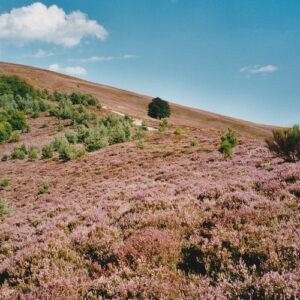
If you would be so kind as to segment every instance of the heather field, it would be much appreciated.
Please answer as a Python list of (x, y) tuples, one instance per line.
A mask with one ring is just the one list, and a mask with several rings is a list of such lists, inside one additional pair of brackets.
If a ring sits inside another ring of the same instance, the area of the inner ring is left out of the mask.
[[(62, 162), (55, 158), (48, 160), (9, 160), (0, 162), (1, 177), (9, 179), (9, 185), (0, 188), (0, 198), (5, 199), (10, 212), (0, 217), (0, 299), (206, 299), (298, 299), (300, 295), (300, 205), (300, 163), (287, 163), (270, 152), (263, 141), (238, 136), (239, 144), (235, 149), (232, 158), (225, 159), (217, 150), (222, 132), (210, 129), (185, 128), (180, 134), (174, 134), (175, 127), (170, 126), (166, 133), (148, 132), (142, 147), (138, 147), (136, 140), (113, 145), (68, 162)], [(42, 117), (31, 121), (32, 132), (23, 134), (21, 142), (34, 143), (41, 146), (51, 140), (55, 126), (55, 119), (48, 118), (49, 127), (41, 129)], [(10, 150), (11, 144), (0, 145), (0, 155)]]

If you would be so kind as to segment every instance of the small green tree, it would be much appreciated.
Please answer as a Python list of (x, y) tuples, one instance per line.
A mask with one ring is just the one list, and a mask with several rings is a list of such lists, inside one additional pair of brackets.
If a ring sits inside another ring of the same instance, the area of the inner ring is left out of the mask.
[(153, 118), (160, 119), (166, 118), (170, 117), (171, 111), (170, 112), (170, 107), (167, 101), (161, 99), (157, 97), (158, 98), (154, 98), (148, 106), (148, 115)]
[(227, 158), (231, 156), (233, 152), (233, 148), (238, 144), (238, 141), (233, 130), (229, 128), (226, 134), (225, 134), (221, 137), (221, 141), (218, 151), (223, 154), (225, 158)]

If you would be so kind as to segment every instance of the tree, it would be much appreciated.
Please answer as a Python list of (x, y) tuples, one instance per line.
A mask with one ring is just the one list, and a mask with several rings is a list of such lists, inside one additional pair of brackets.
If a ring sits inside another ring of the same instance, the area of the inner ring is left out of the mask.
[(223, 154), (225, 158), (227, 158), (231, 156), (233, 151), (233, 149), (238, 143), (238, 141), (235, 135), (235, 132), (229, 128), (226, 134), (221, 137), (221, 141), (218, 151)]
[(160, 119), (166, 118), (170, 117), (171, 111), (170, 112), (170, 107), (167, 101), (161, 99), (157, 97), (157, 98), (152, 99), (152, 101), (148, 106), (148, 115), (153, 118)]

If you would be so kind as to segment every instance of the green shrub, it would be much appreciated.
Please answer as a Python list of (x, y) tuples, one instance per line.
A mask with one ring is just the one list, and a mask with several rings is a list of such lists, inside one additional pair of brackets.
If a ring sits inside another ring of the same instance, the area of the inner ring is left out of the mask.
[(0, 199), (0, 217), (1, 217), (10, 213), (10, 210), (7, 203), (4, 199)]
[(109, 145), (109, 143), (107, 135), (107, 130), (105, 126), (101, 125), (97, 125), (97, 126), (92, 127), (88, 130), (88, 134), (84, 141), (85, 147), (85, 149), (89, 152), (95, 151), (99, 149), (103, 148)]
[(35, 98), (37, 94), (37, 90), (23, 80), (17, 76), (0, 76), (0, 95), (8, 94), (12, 94), (14, 96), (18, 95), (24, 98), (27, 97)]
[(72, 131), (67, 131), (69, 132), (66, 132), (65, 136), (69, 143), (71, 144), (75, 144), (79, 141), (78, 140), (76, 132)]
[(148, 106), (148, 114), (149, 116), (157, 119), (161, 119), (170, 117), (170, 108), (168, 102), (159, 98), (154, 98), (150, 104)]
[(161, 134), (165, 133), (168, 126), (168, 122), (167, 119), (163, 119), (159, 124), (159, 131)]
[(14, 159), (22, 160), (26, 158), (27, 152), (26, 146), (24, 144), (19, 147), (15, 147), (11, 154), (11, 158)]
[(186, 134), (184, 130), (181, 128), (176, 128), (176, 130), (174, 132), (175, 135), (178, 136), (182, 136)]
[(144, 149), (145, 148), (144, 141), (143, 139), (139, 139), (137, 142), (137, 148), (140, 149)]
[(68, 140), (64, 137), (55, 137), (51, 145), (52, 145), (53, 150), (58, 151), (61, 147), (65, 147), (63, 146), (69, 145), (69, 144)]
[(24, 132), (28, 130), (28, 126), (25, 115), (20, 111), (15, 111), (10, 116), (10, 118), (9, 122), (11, 125), (13, 130), (20, 130)]
[(0, 187), (8, 187), (10, 183), (10, 179), (6, 177), (4, 178), (0, 181)]
[(17, 142), (21, 141), (20, 140), (20, 136), (21, 137), (19, 132), (15, 131), (14, 132), (13, 131), (11, 135), (10, 142), (14, 143)]
[(89, 133), (89, 127), (88, 129), (85, 125), (81, 124), (76, 126), (77, 135), (77, 139), (79, 143), (84, 143), (86, 138), (88, 137)]
[(53, 148), (51, 144), (47, 145), (45, 145), (42, 149), (42, 159), (51, 159), (53, 156)]
[(1, 159), (1, 161), (6, 161), (10, 158), (10, 154), (8, 153), (4, 153)]
[(38, 189), (38, 193), (37, 191), (38, 195), (39, 195), (43, 194), (48, 193), (49, 189), (49, 184), (48, 182), (44, 182)]
[(235, 132), (229, 128), (226, 134), (221, 137), (221, 141), (218, 151), (223, 154), (225, 158), (227, 158), (231, 156), (233, 152), (233, 148), (238, 144), (238, 141), (235, 135)]
[(59, 151), (59, 159), (65, 161), (69, 161), (77, 158), (83, 155), (84, 153), (82, 150), (73, 145), (71, 145), (68, 143), (69, 144), (65, 144), (59, 148), (58, 153)]
[(194, 147), (198, 145), (198, 141), (194, 139), (193, 139), (190, 144), (193, 148)]
[(58, 109), (58, 117), (59, 117), (63, 119), (71, 119), (73, 115), (73, 111), (72, 102), (70, 100), (66, 99), (60, 101)]
[(0, 143), (3, 142), (5, 142), (9, 140), (11, 136), (12, 132), (12, 126), (10, 125), (11, 124), (5, 121), (1, 121), (3, 122), (0, 122)]
[(28, 157), (30, 160), (34, 160), (38, 158), (39, 150), (36, 146), (30, 146), (28, 152)]
[(273, 138), (266, 141), (268, 146), (270, 150), (278, 154), (286, 160), (289, 161), (295, 161), (300, 160), (300, 129), (299, 125), (295, 125), (291, 128), (281, 129), (273, 129)]

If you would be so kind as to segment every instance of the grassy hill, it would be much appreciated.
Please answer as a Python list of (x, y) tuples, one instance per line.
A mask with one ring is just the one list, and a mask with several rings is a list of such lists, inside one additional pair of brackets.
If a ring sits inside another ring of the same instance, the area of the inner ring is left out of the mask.
[[(142, 139), (135, 137), (140, 126), (122, 116), (117, 119), (109, 116), (111, 112), (129, 113), (139, 119), (147, 119), (145, 112), (149, 98), (109, 87), (94, 84), (51, 72), (16, 65), (2, 64), (0, 73), (20, 75), (36, 87), (71, 92), (76, 91), (94, 93), (106, 107), (67, 105), (65, 100), (44, 99), (42, 103), (52, 105), (51, 110), (26, 115), (30, 129), (21, 134), (19, 141), (11, 140), (0, 145), (0, 299), (61, 299), (62, 295), (65, 300), (93, 299), (298, 299), (300, 295), (300, 241), (299, 237), (300, 219), (300, 162), (287, 162), (270, 151), (261, 137), (267, 136), (270, 128), (174, 105), (172, 122), (162, 133), (156, 130), (144, 132)], [(104, 147), (85, 152), (69, 160), (61, 159), (57, 152), (51, 157), (43, 158), (27, 154), (22, 157), (14, 158), (11, 153), (21, 148), (40, 150), (73, 130), (79, 135), (78, 124), (69, 118), (63, 119), (61, 114), (72, 111), (77, 117), (87, 109), (100, 119), (89, 119), (87, 136), (75, 146), (80, 147), (97, 139), (97, 133), (104, 132), (101, 138), (108, 139)], [(229, 126), (239, 128), (238, 143), (231, 157), (225, 158), (218, 150), (223, 129)], [(62, 102), (65, 110), (57, 110)], [(124, 138), (123, 132), (133, 134)]]
[[(0, 62), (0, 75), (17, 75), (24, 79), (36, 87), (43, 89), (45, 88), (51, 91), (58, 90), (64, 92), (68, 92), (79, 91), (83, 93), (90, 93), (98, 97), (104, 105), (112, 110), (135, 116), (142, 118), (147, 118), (147, 107), (151, 97), (99, 84), (89, 82), (65, 75), (49, 71), (27, 66)], [(208, 112), (175, 104), (171, 104), (172, 115), (170, 121), (177, 126), (186, 126), (200, 128), (213, 128), (221, 130), (225, 130), (230, 127), (245, 135), (254, 137), (263, 138), (270, 135), (271, 130), (271, 126), (261, 125)]]

